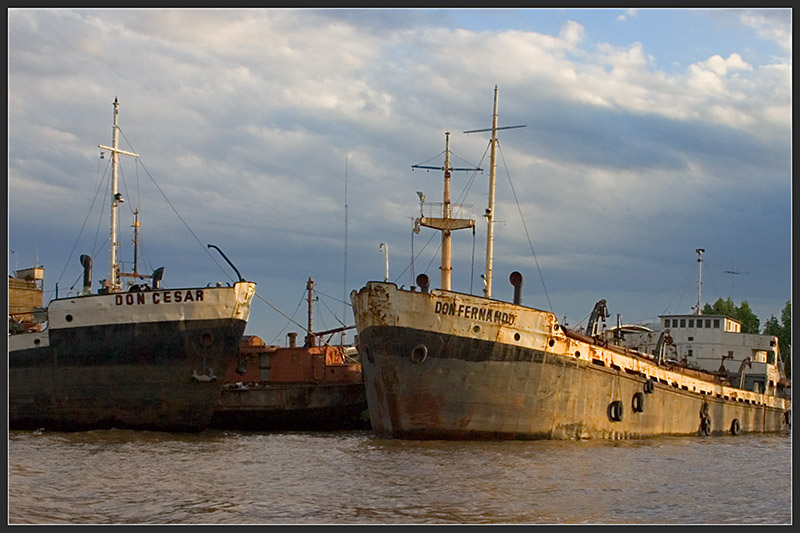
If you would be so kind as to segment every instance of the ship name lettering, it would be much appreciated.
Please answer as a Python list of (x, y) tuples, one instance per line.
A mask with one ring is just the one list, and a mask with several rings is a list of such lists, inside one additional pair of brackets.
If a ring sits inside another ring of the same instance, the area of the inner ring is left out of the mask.
[(505, 324), (513, 324), (515, 320), (515, 315), (497, 310), (493, 311), (489, 308), (479, 307), (462, 304), (457, 305), (453, 302), (447, 302), (437, 301), (435, 304), (435, 313), (440, 314), (462, 317), (474, 320)]
[(124, 305), (135, 305), (152, 303), (152, 304), (188, 302), (197, 301), (203, 301), (204, 297), (204, 290), (200, 289), (194, 290), (182, 290), (149, 292), (145, 292), (118, 294), (115, 297), (115, 304), (119, 306)]

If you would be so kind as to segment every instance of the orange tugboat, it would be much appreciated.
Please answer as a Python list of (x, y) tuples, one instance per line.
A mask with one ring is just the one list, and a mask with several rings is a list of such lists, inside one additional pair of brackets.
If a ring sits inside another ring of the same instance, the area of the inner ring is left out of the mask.
[(297, 333), (289, 333), (289, 347), (268, 345), (258, 336), (244, 336), (240, 344), (239, 358), (231, 363), (224, 381), (222, 393), (211, 423), (212, 427), (223, 429), (262, 430), (316, 430), (369, 429), (369, 423), (365, 415), (367, 409), (366, 396), (361, 368), (356, 349), (351, 346), (331, 345), (323, 338), (353, 328), (352, 326), (312, 334), (312, 307), (314, 282), (310, 277), (307, 284), (308, 296), (308, 333), (302, 346), (297, 346)]

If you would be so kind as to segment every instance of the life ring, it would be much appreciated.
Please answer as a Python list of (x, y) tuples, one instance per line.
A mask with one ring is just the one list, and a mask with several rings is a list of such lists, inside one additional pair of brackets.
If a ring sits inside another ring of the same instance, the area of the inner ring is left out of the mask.
[(633, 412), (639, 412), (639, 413), (643, 412), (644, 406), (644, 395), (640, 392), (636, 392), (632, 398), (632, 408)]
[(654, 390), (654, 382), (649, 379), (645, 382), (644, 387), (644, 392), (648, 394), (652, 393)]
[(734, 436), (738, 435), (740, 432), (740, 424), (738, 420), (739, 419), (733, 419), (730, 429), (731, 434)]
[(618, 400), (612, 402), (608, 405), (607, 412), (608, 416), (611, 421), (618, 422), (622, 420), (624, 412), (623, 407), (623, 403)]

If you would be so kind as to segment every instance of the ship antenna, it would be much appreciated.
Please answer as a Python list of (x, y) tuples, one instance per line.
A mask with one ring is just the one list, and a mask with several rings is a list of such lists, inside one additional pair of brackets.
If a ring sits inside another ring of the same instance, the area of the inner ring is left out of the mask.
[(133, 272), (134, 276), (138, 276), (138, 234), (140, 223), (138, 217), (139, 213), (138, 208), (134, 211), (134, 238), (133, 242), (134, 246), (134, 259)]
[(492, 129), (482, 129), (465, 131), (466, 134), (479, 132), (492, 131), (491, 141), (488, 208), (486, 209), (485, 216), (487, 220), (487, 231), (486, 262), (484, 278), (484, 296), (491, 299), (492, 279), (493, 247), (493, 228), (495, 196), (496, 154), (496, 149), (498, 141), (497, 136), (497, 131), (501, 129), (508, 129), (525, 127), (525, 125), (509, 126), (498, 128), (497, 124), (498, 94), (498, 86), (494, 87), (494, 98), (492, 124)]
[(699, 265), (698, 280), (697, 301), (694, 314), (698, 315), (702, 315), (701, 308), (701, 297), (702, 275), (702, 270), (703, 254), (705, 250), (698, 248), (696, 252), (698, 256), (697, 261)]
[(308, 324), (307, 331), (308, 331), (305, 344), (306, 347), (311, 347), (315, 345), (315, 336), (313, 332), (312, 315), (312, 307), (313, 295), (314, 281), (310, 276), (307, 282), (307, 303), (308, 309), (307, 326)]
[(748, 274), (748, 272), (741, 272), (734, 270), (734, 264), (732, 261), (732, 265), (731, 270), (727, 270), (723, 272), (731, 275), (731, 288), (729, 297), (732, 301), (732, 297), (734, 288), (734, 275)]
[[(342, 319), (344, 320), (347, 313), (346, 305), (347, 283), (347, 267), (348, 235), (348, 206), (347, 202), (348, 190), (348, 156), (346, 156), (345, 175), (344, 200), (344, 257), (343, 280), (343, 296), (342, 300), (343, 304), (343, 310)], [(342, 332), (342, 343), (343, 345), (346, 333)]]
[(124, 202), (122, 196), (118, 191), (117, 169), (118, 165), (118, 154), (126, 155), (139, 158), (137, 154), (118, 149), (118, 111), (119, 105), (118, 100), (115, 96), (114, 107), (114, 116), (112, 134), (112, 147), (98, 145), (99, 148), (110, 151), (112, 156), (112, 176), (110, 238), (110, 270), (108, 282), (108, 292), (119, 292), (121, 288), (119, 277), (119, 272), (120, 268), (116, 258), (117, 247), (121, 244), (117, 240), (117, 211), (118, 205)]

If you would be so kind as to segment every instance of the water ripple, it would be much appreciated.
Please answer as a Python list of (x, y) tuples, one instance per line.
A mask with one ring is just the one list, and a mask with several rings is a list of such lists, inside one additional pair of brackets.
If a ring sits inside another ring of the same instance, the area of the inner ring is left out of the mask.
[(339, 432), (253, 433), (212, 430), (191, 435), (111, 430), (73, 433), (11, 431), (9, 435), (9, 523), (20, 524), (791, 524), (791, 437), (775, 435), (746, 435), (706, 439), (663, 438), (640, 441), (498, 442), (397, 441), (379, 439), (365, 431)]

